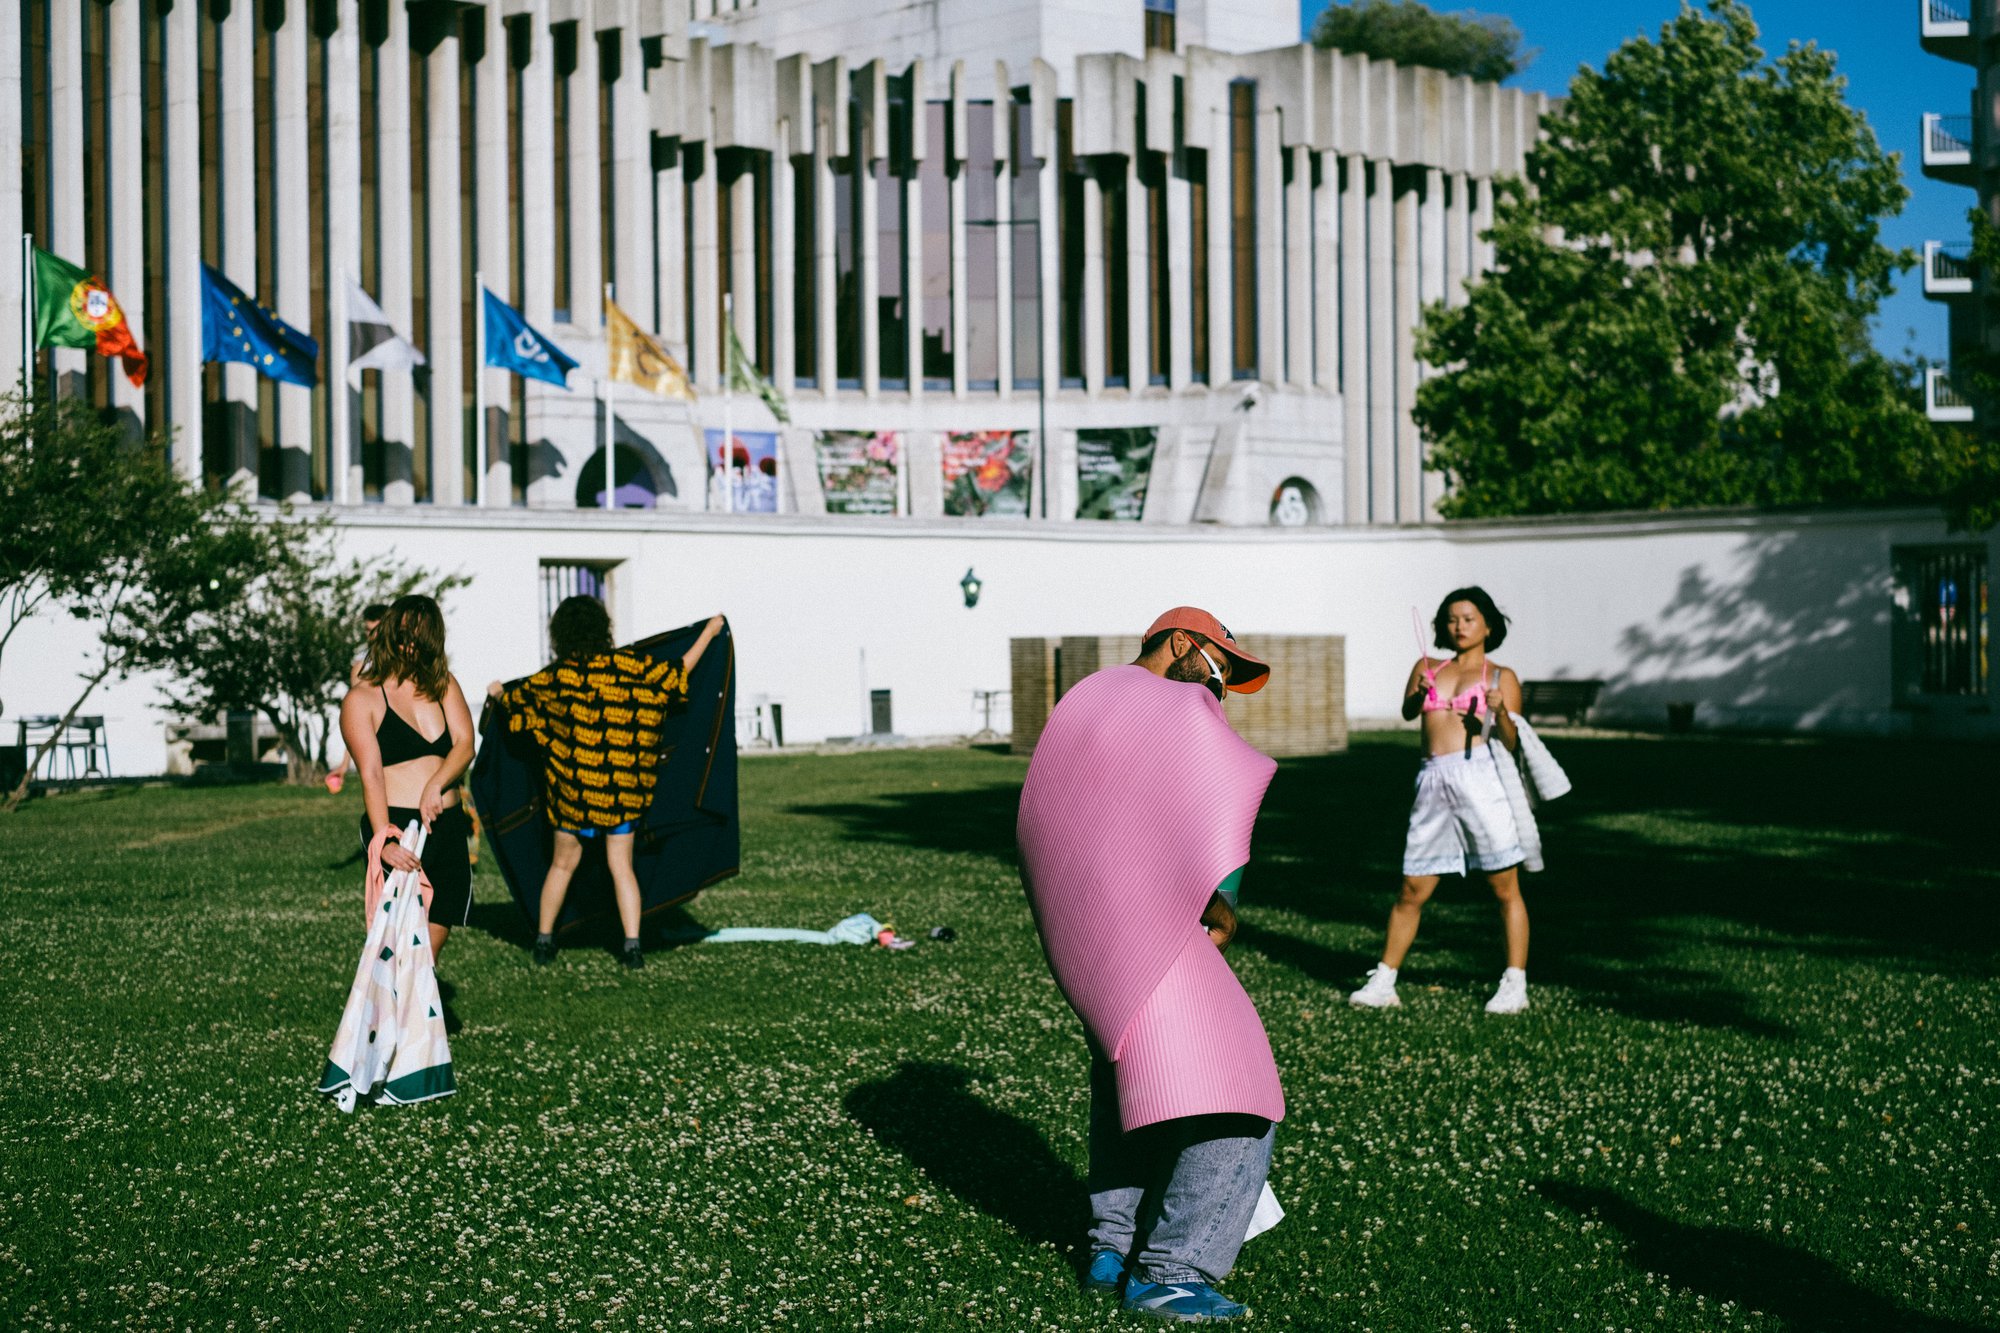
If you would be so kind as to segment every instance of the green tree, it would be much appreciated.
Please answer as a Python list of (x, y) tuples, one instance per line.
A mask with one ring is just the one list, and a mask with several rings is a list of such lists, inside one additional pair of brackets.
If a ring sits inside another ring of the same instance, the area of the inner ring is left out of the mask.
[(1636, 37), (1611, 55), (1601, 73), (1583, 70), (1543, 123), (1545, 137), (1527, 157), (1526, 179), (1501, 182), (1492, 234), (1497, 268), (1470, 288), (1463, 306), (1427, 310), (1418, 354), (1438, 372), (1418, 387), (1415, 417), (1429, 444), (1428, 464), (1450, 480), (1445, 512), (1457, 516), (1725, 505), (1889, 502), (1940, 498), (1953, 485), (1955, 456), (1921, 415), (1896, 367), (1871, 347), (1866, 323), (1914, 256), (1882, 245), (1877, 222), (1906, 201), (1897, 158), (1883, 151), (1862, 115), (1847, 105), (1832, 53), (1799, 43), (1767, 62), (1749, 10), (1733, 0), (1714, 0), (1705, 16), (1685, 4), (1654, 41)]
[(1442, 14), (1415, 0), (1354, 0), (1350, 3), (1329, 5), (1316, 19), (1310, 38), (1312, 44), (1409, 66), (1427, 67), (1480, 80), (1500, 82), (1526, 69), (1533, 55), (1521, 51), (1522, 34), (1508, 18), (1469, 10)]
[(25, 774), (0, 807), (11, 812), (29, 794), (30, 778), (99, 685), (146, 664), (135, 646), (151, 628), (205, 613), (236, 598), (260, 566), (266, 548), (254, 517), (233, 501), (185, 485), (170, 469), (162, 440), (132, 441), (125, 428), (82, 401), (10, 398), (0, 405), (0, 640), (0, 650), (28, 617), (53, 604), (96, 627), (99, 638), (79, 678), (79, 690), (57, 727), (30, 758)]
[(149, 625), (130, 647), (147, 664), (171, 673), (175, 683), (166, 698), (170, 709), (183, 717), (208, 719), (227, 711), (252, 711), (268, 719), (285, 748), (290, 782), (314, 782), (325, 775), (338, 707), (349, 685), (363, 609), (371, 602), (389, 602), (406, 593), (423, 592), (439, 597), (468, 581), (463, 576), (441, 575), (395, 561), (366, 562), (338, 557), (331, 520), (297, 520), (286, 514), (263, 525), (270, 557), (237, 597), (163, 625)]

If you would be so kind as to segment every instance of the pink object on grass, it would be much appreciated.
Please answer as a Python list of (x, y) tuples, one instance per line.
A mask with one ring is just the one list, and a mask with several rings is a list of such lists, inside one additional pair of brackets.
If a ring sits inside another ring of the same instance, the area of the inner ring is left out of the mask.
[(1285, 1106), (1270, 1046), (1255, 1007), (1198, 919), (1218, 885), (1248, 861), (1251, 830), (1276, 764), (1238, 737), (1204, 686), (1165, 680), (1130, 664), (1096, 672), (1064, 694), (1037, 742), (1022, 795), (1017, 831), (1024, 881), (1055, 978), (1097, 1045), (1113, 1059), (1123, 1126), (1127, 1131), (1164, 1120), (1199, 1114), (1240, 1113), (1281, 1120)]

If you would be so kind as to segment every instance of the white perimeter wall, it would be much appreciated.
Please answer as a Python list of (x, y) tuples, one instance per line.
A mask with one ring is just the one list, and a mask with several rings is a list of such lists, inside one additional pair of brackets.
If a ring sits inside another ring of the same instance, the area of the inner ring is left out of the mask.
[[(739, 636), (739, 703), (764, 693), (783, 702), (788, 742), (854, 734), (863, 729), (862, 649), (868, 687), (893, 689), (896, 729), (907, 736), (975, 731), (972, 691), (1008, 688), (1008, 639), (1028, 635), (1136, 633), (1168, 605), (1206, 605), (1253, 648), (1259, 632), (1345, 635), (1350, 718), (1363, 725), (1396, 717), (1402, 682), (1416, 653), (1410, 607), (1427, 619), (1444, 591), (1470, 581), (1487, 586), (1516, 625), (1498, 659), (1526, 676), (1605, 679), (1595, 721), (1661, 726), (1667, 701), (1696, 701), (1700, 725), (1896, 733), (1926, 722), (1892, 706), (1892, 547), (1954, 540), (1938, 519), (1920, 513), (1603, 519), (1415, 528), (1293, 531), (959, 520), (948, 524), (888, 520), (363, 509), (346, 511), (343, 543), (355, 555), (387, 553), (474, 578), (446, 604), (453, 667), (474, 700), (489, 678), (518, 676), (539, 665), (539, 561), (617, 560), (612, 609), (623, 639), (726, 611)], [(11, 742), (13, 716), (64, 711), (89, 647), (89, 626), (52, 613), (22, 628), (0, 661), (0, 738)], [(115, 774), (157, 773), (165, 765), (159, 680), (134, 679), (103, 689), (84, 711), (106, 715)], [(1989, 698), (1978, 711), (1931, 717), (1930, 730), (1993, 729)], [(973, 566), (985, 584), (979, 607), (965, 609), (957, 582)]]

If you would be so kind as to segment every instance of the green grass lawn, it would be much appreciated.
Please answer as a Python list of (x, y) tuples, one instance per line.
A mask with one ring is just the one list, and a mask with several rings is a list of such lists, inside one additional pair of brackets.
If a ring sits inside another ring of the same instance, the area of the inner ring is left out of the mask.
[[(912, 934), (950, 923), (960, 938), (907, 951), (750, 944), (661, 951), (636, 975), (593, 948), (531, 971), (517, 912), (487, 860), (473, 927), (456, 932), (443, 960), (460, 1094), (438, 1103), (341, 1114), (313, 1093), (361, 943), (354, 798), (273, 788), (124, 790), (45, 799), (0, 823), (5, 1013), (0, 1063), (0, 1326), (390, 1327), (495, 1321), (538, 1326), (855, 1329), (1092, 1328), (1121, 1324), (1073, 1292), (1082, 1230), (1086, 1052), (1077, 1025), (1048, 977), (1011, 861), (1019, 760), (982, 751), (752, 761), (744, 766), (745, 872), (692, 905), (702, 923), (822, 926), (864, 909)], [(1394, 884), (1413, 763), (1409, 738), (1361, 736), (1350, 755), (1284, 764), (1265, 806), (1233, 960), (1269, 1027), (1289, 1100), (1272, 1176), (1290, 1217), (1248, 1246), (1227, 1291), (1254, 1306), (1256, 1326), (1379, 1330), (1842, 1330), (1929, 1333), (2000, 1326), (2000, 1030), (1991, 754), (1971, 746), (1557, 740), (1579, 792), (1546, 812), (1550, 872), (1531, 880), (1533, 1008), (1511, 1020), (1480, 1011), (1502, 962), (1484, 888), (1446, 883), (1406, 968), (1401, 1012), (1352, 1012), (1342, 1000), (1373, 960)]]

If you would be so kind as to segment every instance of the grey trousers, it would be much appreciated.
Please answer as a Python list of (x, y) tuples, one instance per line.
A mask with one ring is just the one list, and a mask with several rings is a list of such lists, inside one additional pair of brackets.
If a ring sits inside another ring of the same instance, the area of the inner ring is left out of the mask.
[(1093, 1221), (1090, 1233), (1092, 1250), (1113, 1250), (1128, 1258), (1128, 1273), (1154, 1283), (1220, 1282), (1232, 1270), (1268, 1172), (1275, 1133), (1275, 1123), (1251, 1115), (1207, 1115), (1170, 1120), (1125, 1133), (1120, 1122), (1113, 1065), (1092, 1046), (1088, 1187)]

